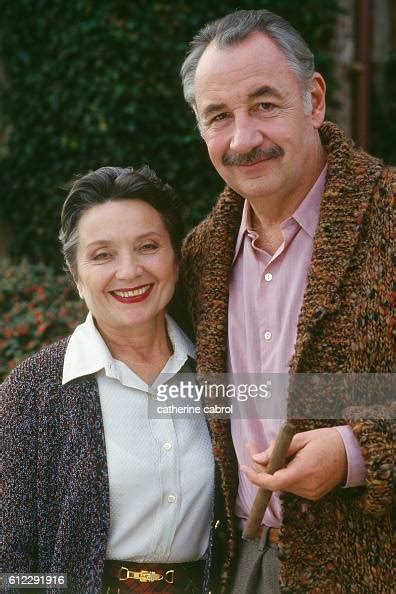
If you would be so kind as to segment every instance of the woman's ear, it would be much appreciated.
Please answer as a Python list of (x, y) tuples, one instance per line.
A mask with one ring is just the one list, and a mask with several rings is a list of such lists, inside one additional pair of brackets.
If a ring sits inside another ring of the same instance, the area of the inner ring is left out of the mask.
[(84, 299), (84, 294), (83, 287), (80, 281), (73, 275), (73, 279), (75, 283), (79, 296), (83, 301)]

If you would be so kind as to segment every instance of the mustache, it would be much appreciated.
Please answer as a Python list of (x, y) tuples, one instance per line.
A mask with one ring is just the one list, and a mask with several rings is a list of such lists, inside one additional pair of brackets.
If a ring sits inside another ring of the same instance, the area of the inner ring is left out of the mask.
[(279, 157), (284, 155), (284, 150), (276, 144), (266, 149), (259, 148), (255, 148), (245, 154), (240, 154), (228, 152), (223, 156), (222, 161), (223, 165), (228, 166), (246, 165), (254, 163), (264, 159)]

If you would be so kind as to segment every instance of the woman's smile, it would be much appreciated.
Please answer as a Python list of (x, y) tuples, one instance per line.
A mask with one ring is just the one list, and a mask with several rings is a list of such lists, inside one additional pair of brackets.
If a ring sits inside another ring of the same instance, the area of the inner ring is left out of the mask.
[(112, 291), (109, 292), (116, 300), (122, 303), (133, 303), (143, 301), (149, 296), (153, 288), (154, 284), (150, 283), (133, 288), (124, 288)]
[(159, 212), (147, 203), (139, 199), (110, 201), (93, 207), (83, 214), (79, 223), (79, 243), (77, 253), (77, 285), (81, 296), (94, 316), (98, 328), (108, 333), (114, 331), (126, 333), (134, 332), (136, 327), (151, 326), (164, 317), (166, 308), (173, 295), (178, 274), (178, 265), (168, 231)]

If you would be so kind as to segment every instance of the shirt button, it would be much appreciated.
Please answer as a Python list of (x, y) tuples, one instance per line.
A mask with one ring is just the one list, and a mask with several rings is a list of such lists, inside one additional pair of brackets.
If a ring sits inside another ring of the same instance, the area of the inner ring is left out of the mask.
[(264, 277), (267, 282), (270, 282), (271, 281), (273, 277), (271, 273), (266, 273)]
[(272, 337), (272, 333), (270, 331), (266, 331), (264, 335), (265, 340), (270, 341)]
[(169, 442), (165, 442), (163, 445), (163, 449), (167, 450), (167, 451), (171, 449), (172, 448), (172, 444)]
[(168, 499), (167, 497), (169, 503), (174, 503), (176, 500), (176, 496), (172, 494), (168, 495)]

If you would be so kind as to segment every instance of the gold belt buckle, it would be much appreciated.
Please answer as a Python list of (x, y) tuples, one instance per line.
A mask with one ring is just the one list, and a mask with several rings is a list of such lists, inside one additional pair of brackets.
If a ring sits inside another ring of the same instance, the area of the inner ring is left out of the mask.
[(139, 572), (132, 571), (127, 568), (122, 566), (119, 571), (119, 581), (125, 581), (129, 579), (133, 579), (138, 580), (142, 583), (145, 582), (150, 582), (161, 581), (163, 578), (167, 583), (172, 584), (174, 583), (174, 576), (175, 570), (167, 570), (164, 576), (153, 571), (143, 570)]
[[(119, 571), (119, 581), (125, 581), (129, 579), (133, 579), (137, 580), (142, 583), (145, 582), (151, 582), (160, 581), (165, 578), (161, 575), (153, 571), (141, 570), (140, 572), (136, 571), (132, 571), (125, 567), (121, 567)], [(172, 581), (168, 583), (173, 583)]]

